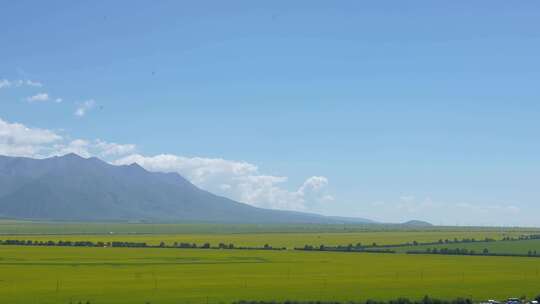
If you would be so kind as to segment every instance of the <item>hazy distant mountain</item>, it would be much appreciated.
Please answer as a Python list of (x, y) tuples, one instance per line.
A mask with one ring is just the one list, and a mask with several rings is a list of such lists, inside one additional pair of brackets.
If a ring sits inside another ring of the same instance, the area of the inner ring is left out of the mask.
[(425, 221), (415, 220), (412, 220), (405, 222), (400, 225), (411, 227), (429, 227), (434, 225), (430, 223)]
[(198, 188), (177, 173), (161, 173), (149, 172), (136, 164), (124, 166), (114, 166), (95, 158), (85, 159), (73, 153), (64, 156), (38, 160), (29, 158), (0, 156), (0, 217), (34, 219), (71, 220), (125, 220), (213, 222), (258, 223), (371, 223), (365, 219), (329, 217), (313, 214), (263, 209), (254, 207), (212, 194)]

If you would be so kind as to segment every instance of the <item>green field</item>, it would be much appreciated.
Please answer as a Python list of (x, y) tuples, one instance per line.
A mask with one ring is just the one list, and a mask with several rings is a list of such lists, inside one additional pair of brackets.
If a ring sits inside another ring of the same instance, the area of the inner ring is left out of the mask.
[[(400, 244), (410, 242), (433, 242), (441, 239), (468, 238), (482, 239), (487, 237), (499, 240), (504, 237), (538, 233), (538, 229), (494, 228), (461, 228), (439, 227), (416, 229), (390, 229), (385, 226), (356, 226), (292, 225), (288, 226), (165, 224), (59, 223), (0, 221), (0, 240), (10, 239), (40, 241), (102, 241), (145, 242), (152, 244), (181, 242), (203, 244), (233, 243), (237, 246), (260, 246), (267, 244), (277, 247), (289, 247), (287, 251), (178, 249), (174, 248), (125, 248), (0, 246), (0, 303), (93, 303), (226, 303), (237, 300), (365, 300), (369, 298), (385, 300), (401, 297), (420, 298), (425, 295), (442, 298), (471, 297), (477, 300), (492, 298), (503, 299), (512, 296), (535, 296), (540, 293), (540, 258), (424, 255), (293, 251), (293, 247), (324, 244), (330, 246), (361, 243), (366, 244)], [(490, 252), (521, 253), (539, 247), (540, 240), (503, 242), (448, 244), (442, 246), (490, 248)], [(404, 251), (411, 248), (397, 247)], [(418, 249), (430, 246), (414, 246)]]
[(419, 298), (426, 294), (442, 298), (467, 297), (471, 296), (475, 299), (500, 298), (525, 295), (532, 296), (540, 293), (540, 259), (524, 258), (417, 255), (282, 251), (278, 252), (234, 250), (144, 249), (114, 248), (78, 248), (2, 246), (0, 250), (0, 299), (4, 303), (65, 303), (89, 300), (94, 303), (216, 303), (242, 299), (254, 299), (347, 300), (372, 298), (387, 299), (401, 296)]

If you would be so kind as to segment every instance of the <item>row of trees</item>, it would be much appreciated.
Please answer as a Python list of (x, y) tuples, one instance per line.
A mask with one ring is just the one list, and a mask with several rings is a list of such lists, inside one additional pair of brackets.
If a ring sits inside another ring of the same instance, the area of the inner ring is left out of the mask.
[(455, 255), (475, 255), (498, 256), (518, 256), (520, 257), (524, 256), (533, 257), (540, 257), (540, 255), (538, 255), (536, 250), (529, 250), (527, 254), (502, 253), (490, 253), (488, 248), (485, 248), (481, 251), (476, 251), (471, 249), (463, 248), (428, 248), (424, 251), (416, 250), (407, 251), (408, 254), (432, 254)]
[(175, 242), (171, 245), (167, 245), (164, 241), (157, 245), (151, 245), (144, 242), (125, 242), (121, 241), (105, 242), (77, 241), (43, 241), (21, 240), (0, 240), (0, 245), (36, 246), (51, 246), (74, 247), (120, 247), (143, 248), (172, 248), (195, 249), (226, 249), (261, 250), (285, 250), (285, 247), (275, 248), (267, 244), (261, 247), (254, 247), (236, 246), (233, 244), (220, 243), (216, 246), (213, 246), (209, 243), (205, 243), (200, 246), (195, 243)]
[(473, 304), (473, 300), (466, 298), (458, 298), (451, 300), (436, 299), (427, 296), (419, 300), (411, 300), (407, 298), (400, 298), (393, 300), (386, 301), (378, 300), (354, 301), (341, 302), (337, 301), (296, 301), (292, 300), (280, 301), (238, 301), (233, 304)]
[[(474, 304), (473, 300), (469, 298), (458, 298), (450, 300), (433, 298), (428, 296), (426, 296), (419, 300), (413, 300), (406, 298), (399, 298), (392, 300), (387, 301), (377, 300), (355, 301), (340, 302), (338, 301), (296, 301), (292, 300), (280, 301), (238, 301), (233, 304)], [(535, 298), (536, 301), (540, 301), (540, 295)], [(521, 302), (525, 303), (525, 298), (523, 297)]]
[(507, 236), (502, 239), (504, 241), (510, 241), (527, 240), (531, 240), (540, 239), (540, 234), (534, 234), (530, 235), (522, 235), (516, 238), (514, 237)]
[[(321, 250), (346, 251), (367, 251), (371, 248), (394, 248), (399, 247), (422, 246), (430, 245), (451, 244), (462, 243), (485, 242), (495, 242), (495, 239), (487, 237), (483, 239), (467, 238), (457, 239), (459, 238), (449, 239), (441, 239), (437, 241), (431, 242), (419, 242), (415, 240), (411, 242), (402, 243), (398, 244), (382, 244), (380, 245), (375, 242), (368, 244), (364, 244), (359, 242), (355, 244), (342, 245), (332, 246), (328, 246), (323, 244), (318, 246), (310, 245), (306, 245), (302, 248), (294, 248), (300, 250), (316, 250), (323, 251)], [(376, 250), (379, 251), (389, 252), (392, 250)]]
[(395, 253), (395, 251), (390, 249), (384, 248), (383, 249), (379, 248), (360, 247), (356, 247), (351, 245), (347, 246), (328, 246), (322, 245), (318, 246), (306, 245), (304, 247), (300, 247), (294, 248), (295, 250), (310, 251), (327, 251), (350, 252), (360, 252), (383, 253)]

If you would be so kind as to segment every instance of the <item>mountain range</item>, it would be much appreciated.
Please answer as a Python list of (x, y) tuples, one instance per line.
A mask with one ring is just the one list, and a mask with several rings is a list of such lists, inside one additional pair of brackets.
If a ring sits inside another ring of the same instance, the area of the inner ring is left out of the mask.
[(112, 165), (97, 158), (83, 158), (75, 154), (68, 154), (63, 156), (40, 159), (0, 156), (0, 218), (51, 220), (88, 221), (132, 221), (189, 222), (258, 223), (374, 223), (368, 219), (354, 218), (332, 217), (300, 212), (273, 210), (258, 208), (207, 192), (197, 187), (177, 173), (166, 173), (150, 172), (136, 164), (118, 166)]

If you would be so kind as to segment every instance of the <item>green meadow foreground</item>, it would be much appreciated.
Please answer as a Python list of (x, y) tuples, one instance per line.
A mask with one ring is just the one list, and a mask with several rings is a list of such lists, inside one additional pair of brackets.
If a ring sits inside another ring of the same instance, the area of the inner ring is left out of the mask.
[[(101, 224), (59, 224), (0, 221), (0, 240), (27, 240), (38, 241), (146, 242), (154, 246), (162, 242), (168, 245), (179, 242), (216, 245), (221, 242), (238, 246), (262, 247), (265, 243), (275, 247), (288, 247), (284, 251), (222, 249), (138, 248), (30, 246), (0, 245), (0, 303), (109, 303), (228, 303), (239, 300), (335, 300), (344, 301), (374, 299), (385, 300), (403, 297), (417, 299), (426, 295), (447, 299), (463, 297), (478, 301), (492, 298), (503, 299), (512, 296), (534, 297), (540, 293), (540, 257), (509, 257), (389, 254), (381, 253), (297, 251), (291, 249), (305, 245), (398, 244), (416, 241), (422, 243), (457, 238), (494, 239), (498, 242), (447, 244), (439, 246), (481, 249), (487, 247), (493, 252), (522, 253), (535, 248), (540, 249), (540, 240), (512, 241), (497, 241), (504, 238), (538, 234), (539, 229), (454, 228), (388, 229), (384, 227), (374, 227), (310, 226), (278, 227), (274, 226), (196, 225)], [(410, 247), (398, 247), (395, 251), (404, 252)], [(414, 246), (414, 250), (426, 247)]]
[(503, 298), (514, 295), (536, 296), (540, 290), (540, 258), (524, 258), (451, 256), (356, 253), (275, 251), (172, 249), (152, 248), (80, 248), (1, 246), (0, 251), (0, 298), (3, 303), (65, 303), (89, 300), (94, 303), (185, 303), (228, 302), (241, 299), (256, 299), (347, 300), (372, 298), (385, 299), (400, 297), (419, 298), (426, 294), (441, 298), (470, 297), (474, 299)]

